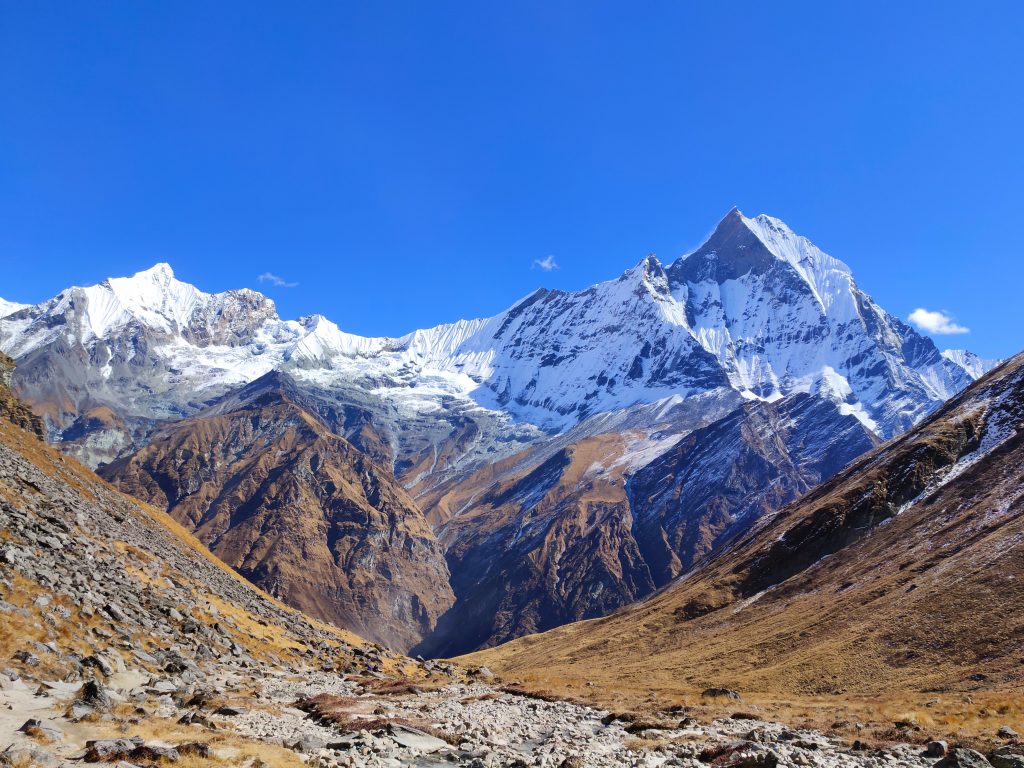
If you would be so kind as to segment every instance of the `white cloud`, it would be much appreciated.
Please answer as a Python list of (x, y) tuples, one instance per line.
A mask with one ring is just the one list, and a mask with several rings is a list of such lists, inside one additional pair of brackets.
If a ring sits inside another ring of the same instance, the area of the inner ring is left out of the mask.
[(290, 282), (279, 276), (269, 272), (266, 272), (259, 275), (257, 279), (261, 283), (269, 283), (274, 286), (288, 288), (293, 288), (298, 286), (298, 282)]
[(908, 317), (909, 321), (923, 331), (938, 335), (965, 334), (970, 332), (969, 328), (956, 323), (950, 314), (944, 311), (933, 311), (922, 308), (915, 308)]
[(544, 271), (551, 271), (559, 269), (559, 266), (556, 262), (553, 255), (549, 255), (542, 259), (536, 259), (534, 260), (531, 268), (538, 268)]

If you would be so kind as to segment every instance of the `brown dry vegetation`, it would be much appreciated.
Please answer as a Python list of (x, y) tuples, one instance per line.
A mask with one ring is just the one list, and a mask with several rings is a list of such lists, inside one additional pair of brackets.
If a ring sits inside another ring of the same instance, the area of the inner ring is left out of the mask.
[(339, 732), (376, 731), (384, 730), (390, 725), (402, 725), (422, 731), (456, 746), (462, 741), (462, 735), (441, 730), (435, 727), (428, 721), (403, 718), (381, 718), (369, 715), (364, 710), (365, 700), (328, 694), (321, 694), (316, 696), (300, 700), (294, 706), (307, 713), (318, 722), (336, 728)]

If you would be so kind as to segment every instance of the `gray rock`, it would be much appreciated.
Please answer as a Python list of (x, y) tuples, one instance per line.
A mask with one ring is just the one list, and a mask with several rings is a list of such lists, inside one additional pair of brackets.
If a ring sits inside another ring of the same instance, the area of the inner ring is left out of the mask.
[(1018, 737), (1018, 733), (1013, 729), (1007, 725), (1003, 725), (998, 729), (997, 734), (1000, 738), (1009, 739), (1015, 739)]
[(1012, 745), (1006, 745), (993, 750), (989, 755), (989, 760), (995, 768), (1024, 768), (1024, 746)]
[(126, 621), (127, 617), (122, 608), (115, 603), (112, 602), (105, 605), (103, 609), (108, 616), (115, 621), (120, 622)]
[(960, 747), (955, 747), (942, 759), (935, 763), (935, 768), (990, 768), (991, 764), (981, 753), (971, 749)]
[(241, 706), (224, 705), (215, 710), (214, 709), (214, 714), (225, 716), (238, 716), (248, 714), (249, 710), (248, 708)]
[(54, 754), (43, 748), (31, 743), (11, 744), (0, 755), (0, 765), (7, 766), (15, 766), (19, 768), (23, 766), (35, 766), (39, 768), (52, 768), (61, 762)]
[(99, 654), (93, 654), (82, 660), (82, 665), (88, 667), (92, 667), (100, 670), (104, 676), (109, 676), (115, 673), (114, 666), (103, 656)]
[(312, 754), (324, 748), (326, 742), (310, 734), (305, 734), (297, 740), (286, 745), (293, 750), (305, 754)]
[(96, 680), (88, 680), (79, 691), (74, 704), (101, 711), (108, 711), (111, 707), (113, 703), (110, 693), (102, 683)]
[(403, 747), (425, 753), (434, 753), (447, 746), (447, 742), (417, 729), (399, 724), (391, 723), (388, 727), (388, 732), (392, 739)]
[(126, 758), (137, 748), (143, 746), (144, 742), (141, 737), (88, 741), (83, 759), (87, 762), (111, 762)]
[(29, 666), (38, 666), (40, 660), (38, 656), (26, 650), (20, 650), (14, 653), (12, 658)]
[(48, 743), (53, 743), (61, 741), (64, 736), (63, 732), (54, 724), (45, 722), (33, 718), (26, 721), (18, 730), (18, 731), (34, 738), (41, 739)]
[(925, 757), (940, 758), (945, 756), (948, 748), (947, 742), (940, 740), (934, 740), (927, 743), (924, 753)]

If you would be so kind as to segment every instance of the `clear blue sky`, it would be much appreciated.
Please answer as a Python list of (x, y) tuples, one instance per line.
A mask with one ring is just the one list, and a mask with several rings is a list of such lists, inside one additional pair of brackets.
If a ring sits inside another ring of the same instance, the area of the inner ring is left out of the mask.
[[(695, 245), (731, 206), (778, 216), (853, 267), (859, 283), (890, 311), (905, 317), (916, 307), (947, 311), (973, 332), (938, 340), (998, 357), (1023, 347), (1021, 213), (1024, 166), (1024, 3), (1008, 3), (437, 2), (337, 3), (1, 2), (0, 19), (0, 297), (37, 302), (61, 289), (169, 261), (181, 277), (207, 290), (262, 286), (286, 317), (320, 311), (353, 333), (390, 335), (457, 318), (493, 314), (540, 285), (573, 290), (616, 275), (652, 250), (667, 262)], [(291, 289), (256, 282), (265, 271), (299, 284)], [(548, 272), (530, 266), (550, 255), (561, 268)]]

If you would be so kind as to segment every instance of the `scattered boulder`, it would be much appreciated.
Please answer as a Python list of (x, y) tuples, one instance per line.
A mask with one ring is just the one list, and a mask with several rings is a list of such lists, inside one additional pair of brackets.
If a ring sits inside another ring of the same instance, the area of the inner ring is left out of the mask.
[(699, 758), (702, 762), (709, 763), (717, 768), (775, 768), (778, 764), (778, 757), (774, 752), (759, 745), (744, 740), (711, 746), (699, 753)]
[(21, 768), (25, 766), (33, 766), (37, 768), (53, 768), (61, 762), (54, 754), (43, 748), (31, 743), (20, 743), (8, 746), (0, 755), (0, 766), (9, 766), (13, 768)]
[(961, 747), (955, 747), (942, 759), (935, 763), (935, 768), (991, 768), (991, 763), (980, 753), (972, 749)]
[(388, 733), (394, 741), (404, 747), (426, 753), (434, 753), (447, 746), (447, 742), (415, 728), (391, 722), (388, 726)]
[(213, 714), (230, 717), (244, 715), (248, 713), (249, 709), (245, 707), (236, 705), (225, 705), (215, 709)]
[(176, 750), (180, 756), (192, 756), (204, 759), (209, 759), (212, 755), (212, 750), (209, 744), (201, 742), (186, 742), (181, 744), (177, 745)]
[(998, 729), (997, 734), (998, 737), (1010, 740), (1017, 739), (1019, 734), (1013, 729), (1007, 725), (1003, 725)]
[(83, 758), (85, 762), (112, 762), (124, 759), (134, 750), (144, 745), (144, 740), (140, 737), (100, 740), (94, 740), (86, 742), (86, 750)]
[(291, 750), (305, 754), (312, 754), (324, 748), (326, 743), (322, 740), (310, 734), (305, 734), (293, 742), (286, 744)]
[(945, 756), (948, 749), (948, 745), (945, 741), (939, 740), (934, 740), (928, 742), (924, 751), (924, 757), (940, 758)]
[(109, 711), (113, 704), (112, 698), (104, 685), (97, 680), (88, 680), (79, 691), (73, 704), (104, 712)]
[(32, 738), (48, 743), (53, 743), (61, 741), (64, 736), (63, 732), (54, 724), (44, 722), (33, 718), (26, 721), (18, 730), (20, 732)]
[(1024, 746), (1012, 745), (1006, 745), (993, 750), (988, 757), (991, 764), (996, 768), (1024, 768)]

